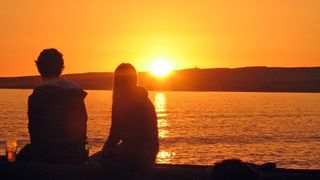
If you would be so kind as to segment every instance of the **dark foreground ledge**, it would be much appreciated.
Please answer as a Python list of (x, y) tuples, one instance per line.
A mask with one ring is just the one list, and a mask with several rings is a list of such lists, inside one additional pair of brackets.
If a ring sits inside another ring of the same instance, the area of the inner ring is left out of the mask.
[[(99, 164), (71, 165), (27, 163), (10, 163), (2, 161), (0, 164), (0, 180), (13, 179), (29, 179), (33, 180), (38, 179), (61, 180), (83, 180), (87, 179), (91, 180), (114, 179), (163, 179), (167, 180), (180, 179), (193, 179), (206, 180), (210, 179), (210, 172), (211, 168), (210, 166), (188, 165), (158, 164), (155, 169), (129, 174), (119, 171), (116, 173), (110, 172), (103, 166)], [(280, 169), (278, 168), (265, 173), (265, 179), (274, 179), (285, 180), (289, 179), (296, 180), (300, 179), (303, 180), (320, 180), (320, 170), (287, 169)]]
[(210, 168), (205, 166), (162, 165), (158, 165), (155, 169), (150, 170), (141, 172), (131, 173), (130, 174), (123, 172), (119, 171), (115, 172), (111, 172), (103, 166), (98, 164), (72, 165), (43, 164), (33, 163), (16, 163), (0, 162), (0, 180), (11, 179), (32, 179), (30, 180), (39, 179), (44, 180), (49, 179), (56, 180), (83, 180), (88, 179), (92, 180), (121, 179), (209, 179)]

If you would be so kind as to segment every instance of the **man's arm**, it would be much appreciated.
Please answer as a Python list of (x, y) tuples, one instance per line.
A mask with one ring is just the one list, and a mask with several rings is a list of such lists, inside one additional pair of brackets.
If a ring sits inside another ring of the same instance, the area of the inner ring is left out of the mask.
[(41, 140), (41, 134), (42, 114), (40, 109), (43, 105), (41, 104), (40, 97), (37, 96), (39, 95), (33, 95), (33, 94), (29, 97), (28, 102), (28, 119), (29, 119), (28, 123), (28, 127), (30, 138), (31, 145), (32, 144), (38, 144)]

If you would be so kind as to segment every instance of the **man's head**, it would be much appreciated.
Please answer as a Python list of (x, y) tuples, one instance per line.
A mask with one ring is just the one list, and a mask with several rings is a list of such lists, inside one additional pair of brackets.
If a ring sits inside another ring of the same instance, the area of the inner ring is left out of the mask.
[(52, 48), (50, 49), (44, 49), (40, 54), (35, 62), (36, 62), (37, 68), (42, 78), (53, 78), (58, 77), (61, 75), (62, 71), (64, 68), (64, 64), (63, 55), (56, 49)]

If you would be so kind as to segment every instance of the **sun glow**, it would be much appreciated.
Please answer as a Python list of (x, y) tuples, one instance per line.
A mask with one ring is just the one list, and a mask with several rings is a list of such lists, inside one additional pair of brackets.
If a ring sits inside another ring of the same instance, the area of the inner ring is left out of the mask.
[(167, 61), (160, 59), (162, 60), (158, 60), (154, 62), (150, 68), (150, 71), (155, 75), (161, 77), (165, 76), (171, 72), (172, 70), (171, 66)]

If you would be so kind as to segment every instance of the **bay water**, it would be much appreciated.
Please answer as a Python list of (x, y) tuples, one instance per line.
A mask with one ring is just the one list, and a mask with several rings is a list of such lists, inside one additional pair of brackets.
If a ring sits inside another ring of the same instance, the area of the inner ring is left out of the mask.
[[(149, 91), (149, 97), (155, 106), (157, 112), (160, 144), (160, 151), (157, 159), (158, 163), (192, 164), (209, 165), (227, 158), (236, 158), (255, 163), (276, 162), (278, 167), (291, 168), (315, 168), (320, 169), (320, 94), (314, 93), (266, 93), (244, 92), (195, 92)], [(15, 138), (18, 142), (18, 150), (30, 141), (27, 126), (28, 121), (27, 114), (27, 99), (33, 90), (0, 89), (0, 154), (5, 155), (5, 140)], [(86, 104), (88, 115), (88, 131), (90, 155), (100, 150), (108, 136), (111, 120), (112, 91), (96, 90), (87, 90)]]

